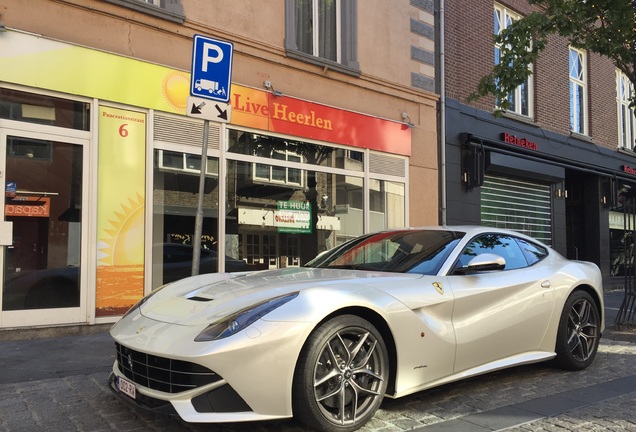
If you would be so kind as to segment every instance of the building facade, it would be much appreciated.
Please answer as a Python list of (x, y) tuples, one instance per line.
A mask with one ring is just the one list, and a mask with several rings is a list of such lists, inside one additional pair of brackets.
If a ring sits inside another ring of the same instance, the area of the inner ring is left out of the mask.
[[(231, 2), (184, 0), (5, 0), (0, 7), (0, 163), (5, 185), (0, 223), (1, 302), (0, 328), (113, 322), (149, 290), (191, 273), (193, 256), (200, 255), (200, 272), (233, 271), (303, 265), (318, 253), (359, 234), (385, 228), (438, 223), (438, 160), (433, 1), (288, 0), (269, 3), (242, 0)], [(234, 45), (230, 89), (203, 81), (195, 85), (229, 95), (227, 104), (208, 101), (217, 117), (199, 116), (204, 105), (189, 106), (193, 37), (198, 34)]]
[(492, 97), (485, 97), (474, 103), (467, 103), (468, 96), (475, 91), (480, 78), (488, 73), (498, 57), (498, 47), (493, 44), (493, 35), (533, 9), (523, 0), (478, 0), (470, 2), (447, 0), (438, 3), (444, 12), (444, 40), (439, 54), (444, 60), (443, 99), (445, 127), (440, 134), (445, 146), (442, 175), (445, 190), (440, 210), (448, 223), (471, 223), (515, 229), (541, 239), (569, 258), (592, 261), (598, 264), (603, 272), (606, 288), (622, 285), (625, 262), (625, 218), (622, 204), (636, 185), (636, 165), (634, 116), (626, 101), (633, 90), (625, 76), (619, 72), (607, 58), (569, 46), (567, 41), (557, 36), (552, 38), (532, 69), (532, 76), (509, 97), (513, 107), (500, 117), (492, 116), (497, 101)]

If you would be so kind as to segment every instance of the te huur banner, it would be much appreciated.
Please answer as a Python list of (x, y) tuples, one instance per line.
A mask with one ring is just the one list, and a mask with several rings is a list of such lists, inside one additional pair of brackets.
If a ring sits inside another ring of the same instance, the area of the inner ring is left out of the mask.
[(312, 233), (311, 220), (311, 203), (299, 201), (277, 201), (277, 209), (274, 215), (274, 226), (278, 228), (278, 232), (283, 233)]
[(144, 113), (102, 106), (99, 110), (99, 119), (97, 244), (96, 317), (122, 315), (144, 295), (144, 246), (146, 117)]

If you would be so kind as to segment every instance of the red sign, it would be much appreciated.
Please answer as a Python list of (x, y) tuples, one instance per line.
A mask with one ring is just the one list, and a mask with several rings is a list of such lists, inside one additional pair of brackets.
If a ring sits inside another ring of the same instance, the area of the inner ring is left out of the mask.
[(525, 138), (521, 138), (506, 132), (501, 133), (501, 139), (505, 142), (519, 147), (526, 148), (530, 150), (537, 151), (538, 149), (538, 144)]
[(623, 165), (622, 168), (623, 172), (628, 173), (626, 174), (636, 175), (636, 168), (631, 167), (629, 166)]
[(232, 115), (232, 124), (244, 126), (306, 138), (409, 156), (411, 152), (411, 129), (405, 124), (344, 110), (285, 96), (276, 96), (269, 92), (248, 88), (233, 84), (231, 97)]
[(46, 197), (28, 196), (17, 196), (9, 201), (8, 199), (5, 205), (5, 216), (39, 217), (50, 217), (50, 198)]

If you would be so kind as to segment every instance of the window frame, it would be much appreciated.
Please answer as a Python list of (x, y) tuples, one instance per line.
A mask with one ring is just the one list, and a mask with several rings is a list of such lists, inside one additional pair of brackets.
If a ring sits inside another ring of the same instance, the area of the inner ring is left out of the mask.
[[(514, 92), (514, 102), (511, 107), (506, 110), (506, 112), (532, 119), (534, 118), (534, 87), (532, 78), (533, 65), (528, 65), (531, 73), (523, 84), (519, 85)], [(521, 19), (521, 15), (498, 3), (494, 3), (493, 21), (493, 25), (496, 26), (493, 30), (493, 34), (496, 35), (495, 31), (496, 29), (500, 32), (506, 28), (515, 21)], [(525, 84), (526, 90), (527, 98), (527, 113), (523, 113), (523, 88)], [(494, 64), (498, 64), (496, 52), (502, 48), (499, 44), (494, 44), (495, 53)], [(496, 100), (496, 108), (500, 108)], [(499, 19), (497, 19), (497, 13), (499, 13)]]
[[(616, 89), (617, 111), (617, 121), (618, 149), (628, 149), (633, 151), (636, 147), (636, 123), (635, 108), (629, 106), (630, 100), (630, 96), (634, 95), (635, 91), (634, 87), (627, 75), (620, 70), (616, 68)], [(630, 121), (626, 122), (628, 116)]]
[[(589, 119), (588, 110), (588, 97), (587, 93), (588, 87), (588, 82), (587, 53), (584, 51), (571, 46), (568, 49), (569, 86), (570, 123), (570, 131), (582, 135), (588, 135), (588, 123)], [(578, 111), (575, 111), (573, 103), (576, 95), (573, 91), (574, 87), (578, 87), (583, 96)], [(581, 70), (577, 71), (579, 76), (573, 77), (573, 69), (572, 56), (576, 55), (577, 59), (580, 64)], [(580, 123), (581, 130), (575, 126)]]
[[(337, 40), (338, 61), (334, 61), (303, 52), (299, 49), (296, 36), (296, 0), (285, 0), (285, 47), (287, 56), (292, 58), (350, 75), (356, 76), (360, 76), (360, 69), (357, 56), (357, 46), (358, 42), (357, 29), (357, 0), (338, 0), (340, 6), (339, 7), (337, 22), (338, 29), (337, 34), (338, 42)], [(312, 0), (313, 5), (319, 0)]]
[(178, 0), (101, 0), (106, 2), (130, 9), (169, 21), (181, 24), (185, 23), (185, 16), (183, 12), (183, 7)]

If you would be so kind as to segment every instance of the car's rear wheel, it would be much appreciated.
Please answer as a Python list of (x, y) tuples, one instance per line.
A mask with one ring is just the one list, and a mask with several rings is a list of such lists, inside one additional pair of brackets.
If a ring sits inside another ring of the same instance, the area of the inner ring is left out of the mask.
[(381, 335), (375, 327), (367, 321), (359, 317), (351, 315), (343, 315), (329, 320), (316, 329), (309, 337), (303, 349), (295, 372), (293, 393), (293, 407), (295, 417), (310, 427), (329, 432), (343, 432), (356, 430), (369, 421), (380, 405), (387, 387), (389, 372), (389, 361), (386, 347)]
[(599, 345), (601, 316), (597, 304), (587, 292), (578, 289), (572, 293), (566, 302), (560, 320), (556, 345), (557, 356), (555, 362), (557, 366), (570, 370), (582, 370), (591, 364), (595, 357)]

